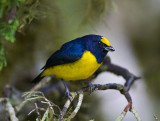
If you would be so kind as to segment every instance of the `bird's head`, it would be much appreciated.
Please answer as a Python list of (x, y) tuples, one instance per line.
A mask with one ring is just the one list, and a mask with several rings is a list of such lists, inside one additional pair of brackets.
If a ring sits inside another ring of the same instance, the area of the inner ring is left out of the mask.
[(86, 39), (84, 40), (88, 40), (87, 47), (88, 45), (88, 48), (96, 50), (94, 49), (99, 48), (105, 52), (111, 51), (115, 51), (115, 50), (111, 45), (108, 39), (102, 36), (98, 35), (87, 35), (83, 37)]
[(104, 58), (106, 54), (110, 51), (115, 51), (115, 50), (111, 45), (108, 39), (102, 36), (98, 35), (88, 35), (84, 36), (85, 40), (87, 40), (87, 46), (88, 50), (92, 52), (92, 54), (94, 54), (99, 62), (103, 61)]
[(115, 51), (115, 50), (110, 44), (109, 40), (106, 38), (101, 36), (101, 39), (97, 40), (98, 42), (97, 41), (99, 47), (100, 46), (103, 50), (104, 51), (108, 51), (106, 52), (111, 51)]

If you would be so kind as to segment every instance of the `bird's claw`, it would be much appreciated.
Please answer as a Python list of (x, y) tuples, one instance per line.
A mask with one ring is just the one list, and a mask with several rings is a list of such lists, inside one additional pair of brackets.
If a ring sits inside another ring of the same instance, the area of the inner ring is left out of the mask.
[(95, 90), (95, 86), (90, 82), (88, 82), (89, 90), (90, 90), (90, 94)]
[(72, 97), (73, 97), (68, 88), (66, 88), (65, 96), (69, 98), (68, 99), (70, 100), (70, 103), (72, 101)]
[(63, 83), (65, 87), (65, 97), (69, 97), (68, 98), (70, 101), (71, 102), (73, 97), (69, 90), (67, 85), (65, 81), (66, 80), (62, 80)]

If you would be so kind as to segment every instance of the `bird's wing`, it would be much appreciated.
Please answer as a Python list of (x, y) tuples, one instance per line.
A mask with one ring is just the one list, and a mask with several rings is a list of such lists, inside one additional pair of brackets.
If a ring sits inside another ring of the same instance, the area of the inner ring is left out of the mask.
[(61, 49), (52, 54), (48, 60), (47, 59), (46, 65), (41, 69), (44, 69), (58, 65), (69, 63), (75, 62), (76, 61), (82, 57), (84, 50), (84, 49), (83, 45), (79, 43), (70, 42), (65, 44), (61, 47)]

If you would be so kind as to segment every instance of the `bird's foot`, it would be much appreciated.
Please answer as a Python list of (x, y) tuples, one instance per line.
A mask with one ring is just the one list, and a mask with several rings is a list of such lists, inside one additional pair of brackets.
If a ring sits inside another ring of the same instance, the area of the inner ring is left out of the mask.
[(88, 84), (89, 89), (90, 91), (90, 95), (95, 89), (94, 83), (93, 85), (92, 82), (89, 81)]
[(65, 80), (62, 80), (63, 83), (65, 87), (65, 96), (68, 97), (69, 100), (72, 101), (72, 97), (73, 97), (71, 93), (70, 92)]
[(70, 100), (70, 103), (72, 101), (72, 97), (73, 97), (68, 88), (67, 86), (65, 93), (65, 96), (69, 98), (68, 99)]

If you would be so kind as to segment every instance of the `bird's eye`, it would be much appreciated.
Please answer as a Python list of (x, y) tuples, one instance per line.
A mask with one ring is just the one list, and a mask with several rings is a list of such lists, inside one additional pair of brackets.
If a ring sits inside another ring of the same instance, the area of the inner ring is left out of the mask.
[(101, 45), (101, 42), (99, 40), (98, 45)]

